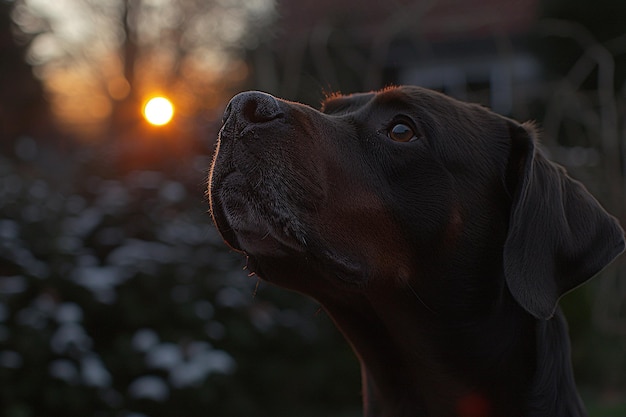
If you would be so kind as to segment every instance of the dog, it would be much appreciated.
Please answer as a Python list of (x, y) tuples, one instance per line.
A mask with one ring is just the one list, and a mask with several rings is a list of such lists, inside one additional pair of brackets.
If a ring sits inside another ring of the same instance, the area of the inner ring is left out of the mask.
[(254, 91), (237, 94), (227, 106), (209, 175), (208, 195), (211, 217), (228, 246), (247, 256), (248, 269), (266, 281), (314, 297), (325, 309), (351, 345), (361, 364), (365, 417), (577, 417), (586, 415), (574, 382), (566, 323), (557, 303), (561, 296), (594, 276), (624, 250), (624, 231), (579, 182), (569, 177), (563, 168), (548, 160), (538, 146), (537, 130), (532, 123), (520, 123), (492, 112), (483, 106), (461, 102), (442, 94), (414, 86), (400, 86), (376, 92), (330, 96), (319, 110)]

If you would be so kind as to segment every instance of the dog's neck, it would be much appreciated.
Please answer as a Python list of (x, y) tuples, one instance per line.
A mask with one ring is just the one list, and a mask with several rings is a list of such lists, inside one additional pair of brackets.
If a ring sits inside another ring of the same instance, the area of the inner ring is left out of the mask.
[[(571, 373), (566, 325), (559, 312), (552, 320), (538, 322), (515, 305), (506, 303), (499, 309), (468, 324), (466, 319), (463, 327), (456, 326), (454, 318), (440, 317), (415, 300), (414, 295), (409, 292), (390, 294), (377, 292), (376, 297), (353, 295), (324, 304), (326, 309), (353, 347), (361, 362), (365, 417), (463, 417), (467, 416), (496, 417), (581, 417), (585, 415), (578, 396)], [(565, 352), (563, 356), (555, 357), (555, 352)], [(468, 375), (479, 376), (469, 381)]]

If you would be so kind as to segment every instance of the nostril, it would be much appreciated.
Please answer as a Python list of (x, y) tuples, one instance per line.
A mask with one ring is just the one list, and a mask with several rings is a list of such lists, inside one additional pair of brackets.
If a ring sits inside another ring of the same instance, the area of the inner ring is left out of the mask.
[(253, 122), (257, 122), (262, 121), (264, 115), (260, 114), (256, 114), (259, 106), (256, 99), (254, 97), (245, 102), (242, 110), (243, 116), (249, 121)]
[(228, 126), (236, 130), (240, 130), (249, 124), (263, 124), (279, 118), (284, 117), (285, 113), (279, 100), (269, 94), (256, 91), (249, 91), (240, 93), (233, 97), (225, 109), (222, 121), (224, 126)]
[(242, 107), (241, 112), (244, 118), (250, 122), (255, 123), (264, 123), (273, 120), (282, 116), (283, 114), (278, 102), (274, 97), (268, 94), (254, 92), (249, 94)]

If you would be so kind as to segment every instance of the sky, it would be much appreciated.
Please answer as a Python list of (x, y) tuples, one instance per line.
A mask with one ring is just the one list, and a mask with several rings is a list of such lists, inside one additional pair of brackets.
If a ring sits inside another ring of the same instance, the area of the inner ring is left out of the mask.
[[(134, 0), (54, 0), (23, 0), (16, 5), (13, 20), (26, 37), (32, 40), (27, 57), (36, 74), (43, 82), (53, 112), (61, 126), (85, 134), (100, 135), (111, 122), (116, 106), (131, 95), (139, 102), (145, 102), (150, 97), (158, 94), (168, 96), (174, 103), (177, 115), (192, 118), (217, 106), (222, 102), (228, 86), (240, 81), (248, 74), (240, 52), (259, 41), (259, 34), (275, 19), (275, 5), (273, 0)], [(132, 61), (132, 76), (128, 76), (127, 60)], [(141, 116), (141, 108), (136, 108), (136, 115)]]

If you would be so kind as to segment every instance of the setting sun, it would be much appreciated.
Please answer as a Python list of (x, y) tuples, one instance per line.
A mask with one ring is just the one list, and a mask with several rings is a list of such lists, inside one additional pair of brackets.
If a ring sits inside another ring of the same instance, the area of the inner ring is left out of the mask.
[(164, 97), (154, 97), (145, 104), (143, 111), (144, 116), (149, 123), (158, 126), (164, 125), (170, 122), (174, 113), (174, 108), (170, 100)]

